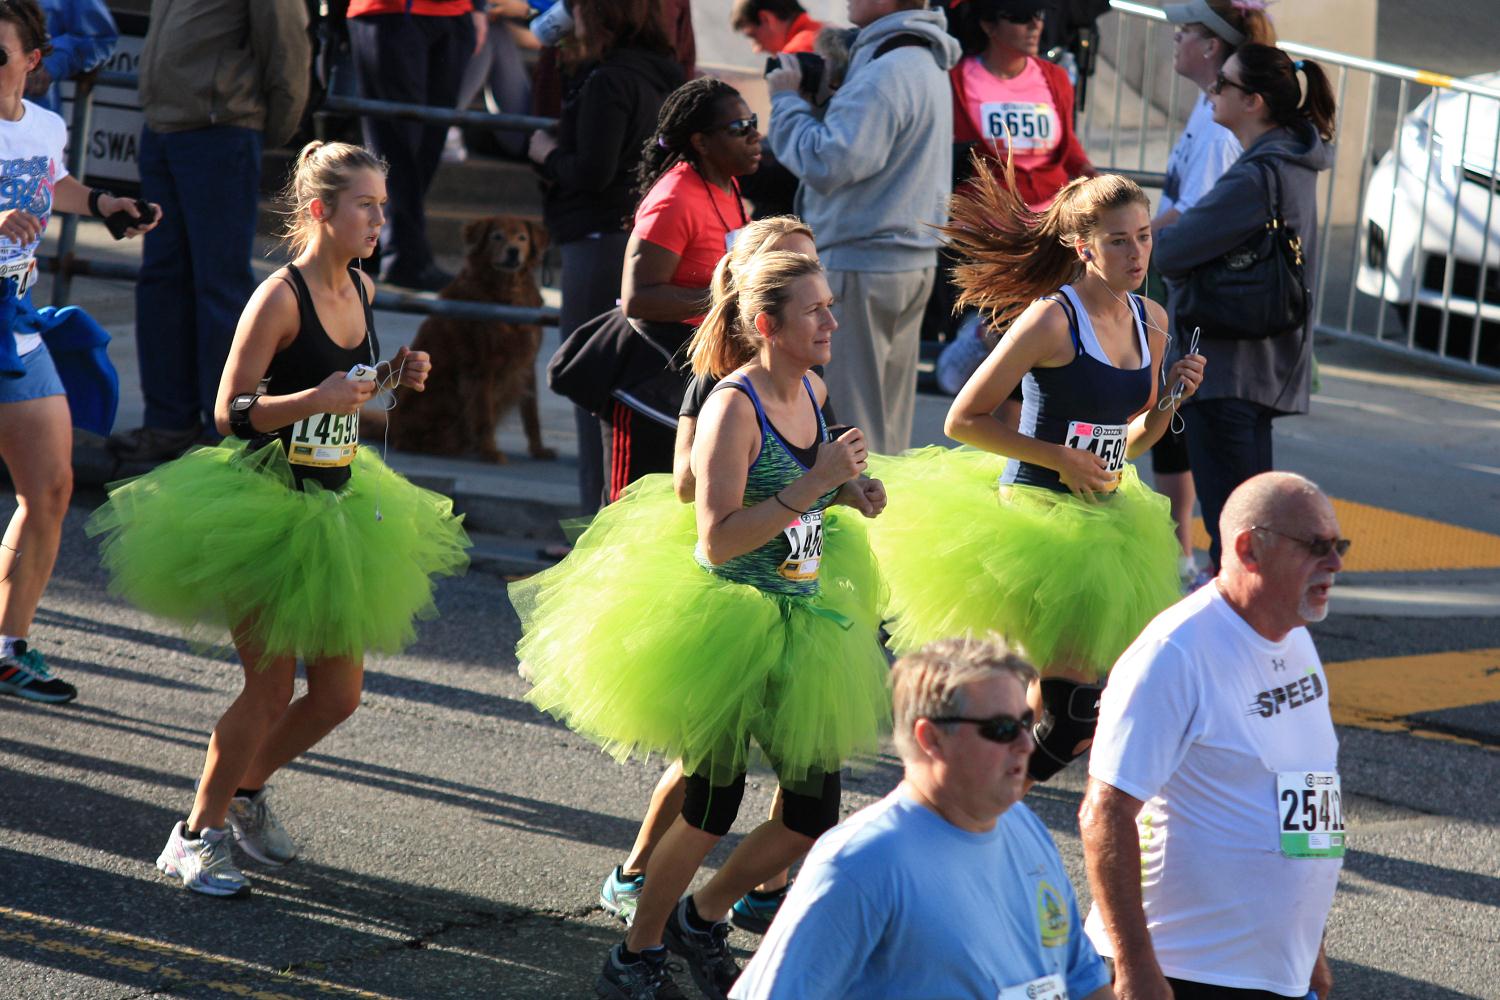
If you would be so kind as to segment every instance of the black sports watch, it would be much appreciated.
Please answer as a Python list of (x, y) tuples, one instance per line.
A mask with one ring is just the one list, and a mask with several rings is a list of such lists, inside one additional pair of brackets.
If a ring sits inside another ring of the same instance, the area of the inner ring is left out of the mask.
[(229, 418), (230, 428), (234, 436), (250, 441), (260, 435), (251, 423), (250, 410), (265, 393), (268, 386), (268, 380), (262, 380), (254, 393), (244, 393), (235, 395), (230, 401)]

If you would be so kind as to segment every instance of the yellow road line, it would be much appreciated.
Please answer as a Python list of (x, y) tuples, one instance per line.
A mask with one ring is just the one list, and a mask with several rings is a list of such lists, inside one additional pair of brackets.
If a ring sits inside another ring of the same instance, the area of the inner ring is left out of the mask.
[[(1345, 569), (1350, 572), (1417, 571), (1500, 568), (1500, 536), (1353, 501), (1334, 498), (1333, 503), (1344, 535), (1355, 541), (1345, 561)], [(1195, 518), (1193, 532), (1194, 545), (1205, 550), (1210, 542), (1201, 518)]]
[(1438, 711), (1500, 701), (1500, 649), (1475, 650), (1348, 661), (1324, 665), (1329, 679), (1330, 706), (1335, 723), (1385, 731), (1420, 731), (1420, 725), (1407, 720), (1412, 714)]
[[(290, 994), (252, 988), (240, 982), (201, 978), (164, 962), (191, 962), (217, 966), (240, 977), (279, 978), (300, 987), (310, 987), (320, 994), (369, 1000), (392, 1000), (385, 995), (357, 989), (206, 952), (188, 946), (172, 944), (121, 932), (101, 929), (0, 905), (0, 941), (13, 941), (30, 945), (39, 951), (69, 955), (140, 974), (156, 976), (180, 984), (191, 982), (194, 987), (252, 1000), (297, 1000)], [(61, 936), (49, 936), (49, 932), (80, 937), (151, 957), (142, 958), (112, 953), (102, 947), (70, 941)], [(7, 922), (39, 928), (39, 932), (10, 929), (3, 925)]]

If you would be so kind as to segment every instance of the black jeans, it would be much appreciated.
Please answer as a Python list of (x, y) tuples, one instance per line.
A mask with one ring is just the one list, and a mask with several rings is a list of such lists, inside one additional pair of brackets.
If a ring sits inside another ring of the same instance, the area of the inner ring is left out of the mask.
[[(630, 235), (623, 231), (611, 231), (561, 244), (562, 271), (561, 276), (560, 337), (564, 339), (585, 322), (614, 307), (619, 297), (625, 250)], [(587, 515), (595, 513), (605, 498), (606, 465), (598, 418), (576, 405), (574, 409), (578, 441), (578, 476), (581, 510)]]
[(1205, 525), (1211, 540), (1210, 554), (1214, 572), (1218, 571), (1222, 551), (1218, 520), (1228, 497), (1238, 485), (1255, 475), (1273, 469), (1272, 440), (1272, 421), (1277, 412), (1261, 404), (1239, 399), (1214, 399), (1194, 402), (1183, 410), (1189, 462)]
[[(371, 99), (426, 105), (447, 110), (455, 107), (462, 75), (474, 48), (475, 30), (468, 12), (458, 16), (429, 16), (398, 14), (371, 14), (347, 20), (360, 96)], [(434, 262), (425, 227), (424, 199), (440, 162), (447, 126), (385, 118), (363, 118), (364, 143), (389, 165), (387, 219), (381, 235), (382, 274), (413, 278)]]

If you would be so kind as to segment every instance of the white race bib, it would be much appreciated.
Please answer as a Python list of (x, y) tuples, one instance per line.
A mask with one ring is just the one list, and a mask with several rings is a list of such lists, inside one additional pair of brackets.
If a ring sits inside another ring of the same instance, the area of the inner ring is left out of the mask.
[(1051, 105), (1044, 103), (1016, 102), (986, 102), (981, 105), (981, 118), (985, 135), (999, 143), (1009, 142), (1015, 152), (1047, 152), (1055, 147), (1060, 130), (1055, 112)]
[(359, 433), (359, 413), (341, 414), (322, 413), (309, 416), (293, 425), (288, 458), (290, 464), (325, 468), (342, 467), (351, 463), (357, 450)]
[(1116, 473), (1122, 469), (1125, 461), (1128, 425), (1111, 425), (1072, 421), (1068, 426), (1064, 442), (1068, 447), (1090, 452), (1103, 460), (1109, 472)]
[(1345, 831), (1341, 800), (1341, 782), (1337, 771), (1284, 771), (1277, 774), (1277, 811), (1279, 818), (1279, 845), (1282, 856), (1297, 859), (1341, 859), (1345, 852)]
[(997, 995), (996, 1000), (1069, 1000), (1069, 996), (1063, 976), (1051, 974), (1026, 983), (1002, 989)]
[(785, 579), (797, 582), (815, 581), (818, 575), (823, 539), (823, 512), (819, 510), (800, 515), (789, 523), (782, 531), (789, 545), (789, 553), (778, 567), (777, 573)]

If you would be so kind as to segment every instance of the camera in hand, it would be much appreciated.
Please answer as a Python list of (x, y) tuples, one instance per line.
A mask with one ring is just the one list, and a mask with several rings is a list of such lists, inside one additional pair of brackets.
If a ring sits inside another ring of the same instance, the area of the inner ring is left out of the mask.
[[(825, 70), (825, 60), (812, 52), (783, 53), (796, 60), (801, 70), (801, 82), (798, 87), (799, 91), (805, 94), (819, 94)], [(782, 67), (780, 55), (768, 58), (765, 71), (766, 75)]]
[(134, 203), (139, 213), (139, 217), (133, 216), (126, 210), (121, 209), (111, 214), (103, 220), (112, 237), (116, 240), (123, 239), (130, 228), (149, 225), (156, 217), (156, 209), (150, 204), (137, 198)]

